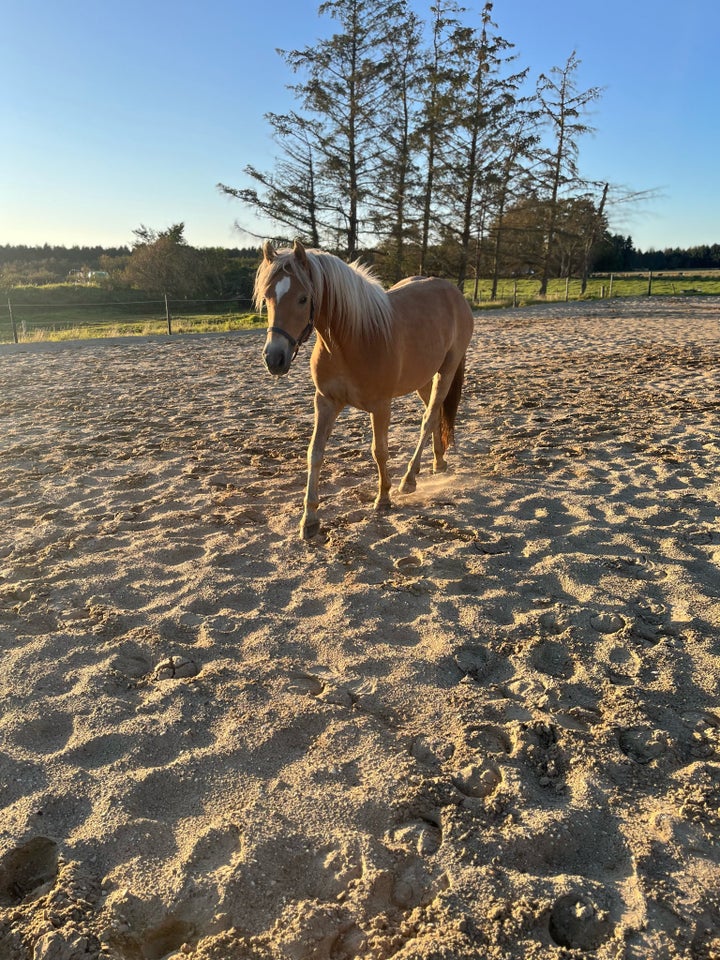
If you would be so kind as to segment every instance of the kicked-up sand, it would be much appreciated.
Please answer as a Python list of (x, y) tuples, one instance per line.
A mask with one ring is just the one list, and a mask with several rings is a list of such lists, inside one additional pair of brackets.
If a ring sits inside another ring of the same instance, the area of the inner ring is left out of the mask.
[[(720, 302), (691, 298), (620, 300), (485, 313), (477, 321), (449, 473), (421, 476), (417, 492), (376, 517), (368, 417), (344, 413), (331, 439), (321, 486), (323, 535), (308, 545), (297, 538), (313, 404), (305, 350), (282, 383), (264, 373), (259, 334), (1, 348), (0, 360), (0, 956), (4, 960), (246, 960), (532, 960), (558, 958), (719, 960), (720, 943)], [(390, 438), (394, 475), (400, 479), (419, 429), (420, 401), (398, 400)]]

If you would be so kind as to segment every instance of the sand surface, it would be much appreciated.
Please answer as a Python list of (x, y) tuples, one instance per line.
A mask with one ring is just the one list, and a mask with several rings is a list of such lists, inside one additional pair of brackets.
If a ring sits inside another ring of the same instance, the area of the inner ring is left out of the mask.
[[(359, 412), (343, 414), (331, 441), (321, 490), (324, 536), (308, 545), (297, 539), (312, 409), (306, 350), (282, 383), (262, 370), (260, 335), (142, 340), (29, 349), (6, 347), (0, 356), (0, 959), (5, 960), (180, 960), (412, 960), (531, 960), (560, 957), (719, 960), (720, 945), (720, 303), (696, 299), (617, 301), (488, 313), (478, 319), (449, 474), (422, 474), (417, 491), (377, 518), (369, 420)], [(419, 426), (419, 401), (398, 401), (390, 440), (395, 479), (401, 478)]]

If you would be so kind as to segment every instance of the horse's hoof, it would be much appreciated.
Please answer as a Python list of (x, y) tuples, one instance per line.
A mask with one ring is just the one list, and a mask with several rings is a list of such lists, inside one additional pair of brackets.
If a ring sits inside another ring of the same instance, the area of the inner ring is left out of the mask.
[(401, 494), (413, 493), (416, 489), (416, 481), (413, 479), (406, 476), (401, 482), (398, 489)]
[(392, 503), (388, 498), (383, 500), (376, 500), (374, 506), (374, 510), (379, 513), (389, 513), (392, 509)]
[(320, 523), (319, 519), (313, 519), (309, 520), (304, 518), (300, 525), (300, 532), (302, 539), (309, 540), (315, 537), (319, 533), (320, 527)]
[(448, 467), (447, 462), (443, 461), (439, 461), (433, 465), (433, 473), (443, 473), (447, 471)]

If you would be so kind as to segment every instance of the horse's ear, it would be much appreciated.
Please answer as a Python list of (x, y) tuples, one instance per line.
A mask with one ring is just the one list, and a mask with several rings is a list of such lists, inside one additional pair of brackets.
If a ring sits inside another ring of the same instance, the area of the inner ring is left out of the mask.
[(307, 255), (304, 247), (302, 243), (299, 239), (295, 239), (293, 246), (293, 254), (303, 268), (307, 269), (308, 265)]
[(273, 261), (276, 258), (277, 254), (270, 240), (266, 240), (263, 245), (262, 249), (264, 260), (269, 263)]

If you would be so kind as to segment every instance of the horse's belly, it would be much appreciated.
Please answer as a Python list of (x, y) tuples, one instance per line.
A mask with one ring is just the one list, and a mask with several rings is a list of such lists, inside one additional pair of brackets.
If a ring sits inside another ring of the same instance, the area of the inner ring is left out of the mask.
[(438, 369), (439, 361), (423, 363), (421, 359), (416, 362), (409, 364), (404, 364), (398, 373), (392, 396), (400, 397), (420, 389), (432, 381)]
[(401, 396), (417, 390), (430, 383), (445, 358), (452, 349), (452, 341), (442, 337), (438, 331), (433, 331), (422, 338), (409, 336), (398, 351), (395, 379), (394, 396)]
[[(338, 403), (369, 412), (376, 410), (391, 397), (401, 395), (396, 390), (399, 368), (396, 358), (381, 351), (365, 355), (359, 351), (343, 356), (337, 351), (334, 355), (319, 351), (311, 360), (311, 373), (316, 387), (321, 394)], [(415, 388), (411, 387), (405, 393)]]

